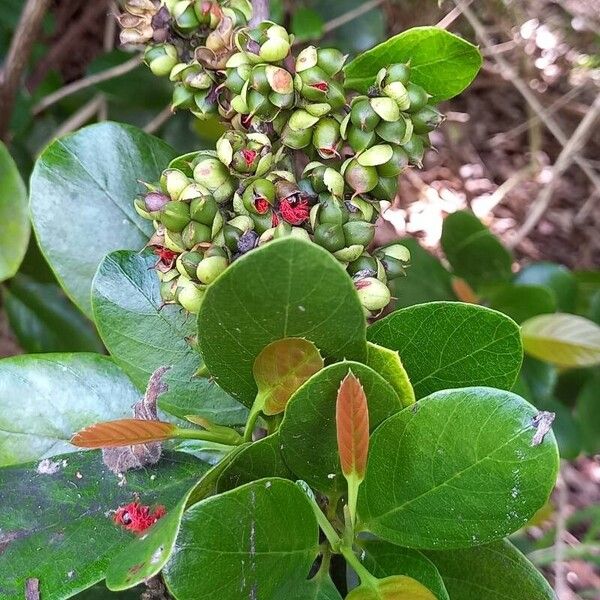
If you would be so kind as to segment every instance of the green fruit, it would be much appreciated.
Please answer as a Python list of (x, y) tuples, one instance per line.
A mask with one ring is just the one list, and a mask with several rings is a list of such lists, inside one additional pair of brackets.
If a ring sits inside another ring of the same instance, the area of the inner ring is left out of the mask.
[(423, 138), (417, 135), (413, 135), (407, 143), (403, 144), (403, 147), (407, 154), (411, 163), (421, 167), (425, 147)]
[(392, 201), (396, 194), (398, 187), (398, 177), (379, 177), (377, 184), (370, 193), (375, 198), (382, 200)]
[(317, 226), (314, 233), (314, 242), (331, 252), (335, 252), (345, 247), (345, 238), (342, 226), (341, 224), (329, 223), (324, 223)]
[(168, 230), (179, 233), (187, 226), (190, 221), (190, 206), (186, 203), (182, 202), (170, 201), (160, 210), (160, 221)]
[(364, 131), (352, 124), (348, 129), (347, 136), (347, 140), (353, 151), (356, 153), (360, 152), (368, 148), (375, 143), (376, 135), (374, 131)]
[(188, 279), (181, 277), (176, 292), (176, 299), (182, 307), (192, 314), (198, 314), (205, 294), (205, 289), (199, 285)]
[(223, 234), (226, 247), (233, 253), (236, 253), (238, 250), (238, 242), (243, 233), (241, 230), (236, 227), (229, 224), (225, 224), (223, 228)]
[(424, 108), (428, 101), (429, 97), (425, 89), (418, 85), (411, 82), (407, 85), (408, 96), (410, 101), (410, 105), (406, 112), (415, 113), (419, 111)]
[(197, 245), (197, 244), (209, 242), (211, 239), (211, 230), (208, 226), (192, 220), (181, 233), (182, 240), (185, 246), (190, 249)]
[(364, 131), (370, 132), (374, 130), (380, 122), (381, 120), (378, 114), (374, 111), (368, 98), (364, 98), (354, 102), (351, 109), (351, 121), (354, 126)]
[(444, 119), (443, 115), (434, 108), (430, 106), (426, 106), (419, 111), (411, 115), (411, 120), (413, 124), (414, 132), (417, 134), (426, 134), (432, 131), (438, 127)]
[(409, 159), (408, 155), (404, 149), (397, 145), (392, 145), (393, 154), (391, 159), (385, 163), (378, 166), (377, 168), (378, 174), (382, 177), (397, 177), (409, 163)]
[(190, 215), (191, 219), (199, 223), (210, 226), (213, 222), (218, 210), (218, 204), (212, 196), (204, 196), (202, 197), (193, 199), (190, 204)]
[(373, 240), (375, 233), (375, 225), (365, 221), (350, 221), (343, 225), (343, 230), (344, 232), (346, 245), (361, 245), (365, 247), (369, 245)]
[(321, 48), (317, 50), (317, 66), (321, 69), (332, 78), (334, 76), (342, 70), (346, 57), (341, 51), (333, 48)]
[(222, 256), (211, 256), (203, 259), (197, 266), (196, 275), (201, 282), (205, 284), (210, 284), (223, 272), (224, 272), (228, 265), (228, 259)]
[(386, 284), (373, 277), (365, 277), (354, 283), (360, 300), (364, 308), (371, 312), (376, 312), (385, 308), (391, 300), (391, 294)]
[(382, 121), (376, 129), (376, 132), (379, 137), (388, 143), (399, 144), (406, 142), (411, 133), (411, 123), (403, 118), (400, 118), (398, 121), (390, 122)]
[(365, 276), (375, 276), (377, 273), (377, 262), (375, 258), (367, 254), (364, 254), (356, 260), (350, 263), (347, 268), (348, 273), (352, 276), (362, 272)]
[(189, 278), (194, 278), (196, 275), (196, 270), (198, 265), (203, 258), (202, 252), (194, 251), (189, 252), (185, 252), (179, 255), (176, 262), (177, 271), (181, 274)]
[(378, 176), (376, 168), (371, 166), (361, 166), (355, 158), (347, 166), (344, 175), (345, 180), (348, 185), (359, 194), (368, 192), (377, 186)]
[(388, 67), (385, 80), (388, 82), (398, 81), (406, 86), (409, 82), (410, 78), (410, 68), (407, 64), (401, 63), (397, 63)]
[(319, 200), (318, 223), (337, 224), (343, 224), (347, 222), (349, 218), (348, 210), (344, 205), (344, 204), (329, 194), (320, 194)]

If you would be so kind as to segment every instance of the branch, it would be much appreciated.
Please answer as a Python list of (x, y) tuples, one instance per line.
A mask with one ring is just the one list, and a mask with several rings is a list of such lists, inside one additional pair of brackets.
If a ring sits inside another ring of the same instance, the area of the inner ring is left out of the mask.
[(0, 138), (6, 139), (8, 128), (23, 72), (26, 66), (35, 41), (37, 39), (44, 15), (51, 0), (28, 0), (22, 13), (17, 27), (12, 38), (11, 45), (4, 66), (0, 90)]
[(61, 88), (55, 92), (46, 96), (37, 104), (33, 107), (33, 114), (37, 115), (52, 105), (71, 95), (105, 81), (121, 76), (132, 71), (140, 65), (142, 59), (140, 55), (137, 55), (126, 62), (96, 74), (84, 78), (67, 85)]
[(384, 0), (371, 0), (337, 17), (332, 19), (324, 24), (323, 31), (324, 33), (328, 33), (338, 28), (372, 10), (382, 4), (383, 4)]
[(268, 20), (269, 16), (269, 0), (252, 0), (252, 17), (249, 23), (250, 27), (256, 27), (262, 22)]

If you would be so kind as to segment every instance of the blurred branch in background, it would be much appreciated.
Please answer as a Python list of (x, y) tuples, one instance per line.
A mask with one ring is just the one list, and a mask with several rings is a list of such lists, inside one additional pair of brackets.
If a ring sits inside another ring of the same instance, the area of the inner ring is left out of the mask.
[(51, 0), (28, 0), (21, 15), (18, 26), (15, 32), (4, 64), (0, 86), (0, 138), (7, 139), (8, 129), (14, 105), (21, 83), (21, 79), (30, 56), (35, 41), (40, 31), (43, 18)]

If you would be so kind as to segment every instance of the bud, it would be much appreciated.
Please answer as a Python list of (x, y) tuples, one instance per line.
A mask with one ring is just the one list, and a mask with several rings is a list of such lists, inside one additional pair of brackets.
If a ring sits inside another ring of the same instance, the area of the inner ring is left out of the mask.
[[(259, 234), (257, 231), (251, 230), (247, 230), (239, 239), (237, 245), (238, 252), (241, 254), (244, 254), (255, 248), (258, 242)], [(266, 231), (269, 227), (266, 227), (260, 231), (262, 232)]]
[(444, 116), (434, 108), (428, 105), (419, 111), (411, 115), (411, 119), (415, 134), (426, 134), (437, 128), (444, 120)]
[(376, 128), (376, 132), (379, 137), (386, 142), (401, 145), (407, 142), (413, 134), (413, 128), (412, 121), (401, 116), (397, 121), (391, 122), (382, 121)]
[(175, 303), (177, 284), (177, 279), (173, 279), (168, 281), (161, 281), (159, 285), (159, 290), (161, 298), (164, 304), (168, 304)]
[(364, 131), (353, 125), (349, 125), (347, 133), (347, 140), (350, 146), (355, 153), (360, 152), (370, 147), (375, 142), (376, 136), (375, 131)]
[(173, 88), (172, 105), (171, 105), (173, 110), (182, 109), (191, 109), (195, 107), (194, 98), (194, 93), (181, 83), (177, 83)]
[(351, 114), (351, 121), (353, 125), (363, 131), (369, 132), (374, 131), (381, 119), (372, 106), (367, 97), (361, 97), (352, 102), (350, 116)]
[(409, 164), (409, 159), (408, 155), (404, 149), (397, 145), (392, 145), (392, 157), (386, 162), (377, 166), (378, 174), (382, 177), (397, 177), (405, 168)]
[(151, 216), (151, 218), (155, 218), (160, 210), (172, 199), (166, 194), (159, 192), (152, 191), (146, 194), (143, 199), (143, 207)]
[(166, 229), (164, 232), (164, 246), (170, 250), (177, 253), (181, 253), (186, 251), (186, 249), (180, 234), (170, 230)]
[(312, 127), (319, 121), (319, 117), (314, 116), (309, 113), (303, 109), (299, 109), (294, 111), (290, 118), (288, 122), (288, 126), (294, 131), (304, 130), (308, 129)]
[(179, 200), (180, 196), (190, 183), (190, 179), (181, 171), (177, 169), (171, 168), (164, 170), (161, 176), (161, 186), (163, 190), (167, 192), (172, 200)]
[(174, 19), (177, 29), (183, 33), (190, 33), (196, 30), (201, 25), (194, 9), (194, 0), (181, 0), (175, 3), (171, 13)]
[(253, 116), (257, 116), (260, 120), (268, 122), (272, 121), (277, 115), (279, 113), (280, 109), (271, 102), (267, 96), (261, 94), (255, 90), (250, 90), (247, 96), (247, 105), (249, 114)]
[(182, 240), (187, 249), (191, 249), (202, 243), (206, 243), (211, 241), (211, 230), (209, 226), (191, 220), (181, 233)]
[(313, 136), (313, 131), (309, 128), (297, 130), (293, 130), (290, 128), (288, 122), (281, 133), (280, 139), (283, 145), (289, 148), (297, 150), (304, 148), (310, 144)]
[(315, 66), (299, 72), (297, 79), (297, 88), (303, 98), (311, 102), (323, 102), (327, 101), (329, 91), (331, 82), (327, 73), (318, 67)]
[(417, 135), (413, 135), (408, 142), (407, 142), (402, 146), (408, 156), (411, 163), (421, 167), (424, 154), (424, 141), (422, 137)]
[(214, 198), (210, 194), (193, 199), (190, 204), (190, 215), (191, 219), (199, 223), (209, 226), (211, 226), (214, 220), (218, 210), (218, 206)]
[(388, 97), (378, 97), (370, 99), (370, 104), (374, 111), (382, 120), (390, 122), (397, 121), (400, 117), (400, 110), (396, 101)]
[(391, 300), (391, 294), (386, 284), (373, 277), (365, 277), (355, 282), (355, 287), (362, 305), (368, 312), (377, 312), (384, 309), (388, 305)]
[(197, 265), (196, 276), (201, 282), (207, 285), (211, 283), (223, 272), (224, 272), (228, 265), (228, 259), (222, 256), (209, 256), (211, 257), (206, 257)]
[(333, 77), (341, 71), (347, 58), (348, 57), (338, 50), (333, 48), (319, 48), (317, 51), (317, 66), (322, 69), (325, 73), (331, 77)]
[(429, 96), (425, 90), (425, 89), (418, 85), (411, 82), (407, 85), (407, 91), (410, 103), (410, 107), (408, 109), (408, 113), (414, 113), (418, 112), (423, 109), (429, 100)]
[(344, 177), (347, 184), (359, 194), (365, 193), (371, 191), (378, 184), (378, 176), (376, 168), (371, 166), (363, 166), (359, 164), (355, 157), (349, 161), (344, 170)]
[(210, 191), (214, 192), (229, 180), (230, 178), (227, 168), (219, 159), (208, 156), (199, 157), (199, 161), (195, 166), (193, 172), (194, 180), (204, 186)]
[(347, 207), (339, 200), (328, 194), (320, 194), (319, 199), (319, 209), (317, 215), (317, 219), (319, 223), (332, 224), (342, 224), (347, 223), (349, 219), (349, 215)]
[(368, 254), (364, 253), (357, 259), (349, 264), (347, 268), (348, 273), (352, 276), (359, 275), (362, 277), (375, 277), (377, 273), (377, 263), (376, 259)]
[(406, 247), (399, 244), (392, 244), (392, 245), (380, 248), (376, 253), (376, 255), (380, 260), (384, 266), (387, 277), (391, 280), (398, 277), (406, 274), (405, 269), (406, 265), (410, 262), (410, 252)]
[(161, 77), (167, 76), (177, 63), (178, 59), (177, 48), (171, 44), (159, 44), (155, 46), (149, 46), (144, 53), (144, 60), (154, 75)]
[(187, 203), (174, 201), (171, 201), (164, 205), (160, 212), (159, 218), (161, 222), (166, 228), (168, 230), (178, 233), (183, 231), (190, 221), (190, 208)]
[(362, 245), (352, 244), (354, 245), (347, 246), (338, 251), (334, 252), (333, 256), (339, 261), (346, 264), (356, 260), (364, 251), (364, 246)]
[(345, 247), (345, 238), (342, 226), (341, 224), (329, 223), (322, 223), (315, 228), (314, 235), (314, 242), (331, 252), (335, 252)]
[(392, 147), (387, 144), (379, 144), (372, 147), (357, 155), (356, 159), (359, 164), (364, 167), (384, 165), (384, 164), (392, 159), (393, 153)]
[(343, 225), (343, 229), (346, 243), (346, 245), (359, 245), (366, 247), (373, 241), (375, 233), (375, 225), (371, 223), (363, 221), (349, 221)]
[(387, 68), (386, 73), (385, 82), (387, 83), (391, 82), (398, 81), (407, 86), (409, 82), (410, 78), (410, 68), (408, 64), (400, 63), (396, 63)]
[(238, 241), (239, 241), (244, 232), (236, 227), (228, 223), (223, 226), (223, 236), (224, 242), (227, 248), (233, 253), (237, 252), (238, 245)]
[(314, 132), (312, 142), (318, 153), (322, 158), (327, 159), (339, 157), (339, 147), (341, 139), (340, 132), (340, 124), (334, 118), (324, 118), (319, 121), (316, 126)]
[(204, 287), (182, 276), (179, 279), (176, 294), (176, 300), (184, 309), (193, 314), (198, 314), (204, 297), (205, 291)]
[(402, 112), (408, 109), (410, 105), (410, 99), (406, 87), (399, 81), (388, 83), (381, 91), (388, 97), (392, 99), (397, 103), (398, 107)]
[(196, 275), (196, 269), (203, 257), (202, 253), (195, 251), (185, 252), (179, 255), (176, 262), (176, 267), (179, 274), (189, 278), (194, 278)]

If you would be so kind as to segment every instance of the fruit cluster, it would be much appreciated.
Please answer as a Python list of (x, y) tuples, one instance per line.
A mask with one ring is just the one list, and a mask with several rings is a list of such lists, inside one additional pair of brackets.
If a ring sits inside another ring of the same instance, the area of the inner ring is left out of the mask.
[[(442, 116), (430, 103), (426, 90), (411, 81), (410, 64), (394, 64), (380, 70), (366, 96), (345, 90), (343, 68), (346, 57), (337, 50), (308, 47), (293, 56), (293, 38), (284, 28), (269, 21), (250, 27), (251, 7), (247, 0), (171, 0), (159, 5), (151, 0), (129, 0), (121, 20), (123, 41), (146, 43), (145, 60), (156, 75), (169, 76), (174, 83), (173, 109), (188, 109), (200, 119), (217, 114), (232, 127), (217, 142), (215, 151), (202, 151), (174, 159), (157, 184), (147, 184), (148, 191), (134, 202), (139, 215), (154, 221), (156, 232), (149, 243), (157, 255), (163, 301), (178, 303), (191, 312), (198, 312), (205, 288), (241, 255), (275, 238), (290, 235), (308, 239), (330, 251), (351, 274), (368, 318), (377, 314), (390, 303), (389, 280), (402, 275), (411, 256), (399, 243), (371, 250), (382, 201), (392, 201), (396, 194), (399, 174), (409, 165), (420, 166), (430, 132), (442, 122)], [(131, 32), (134, 16), (143, 21), (138, 37)]]

